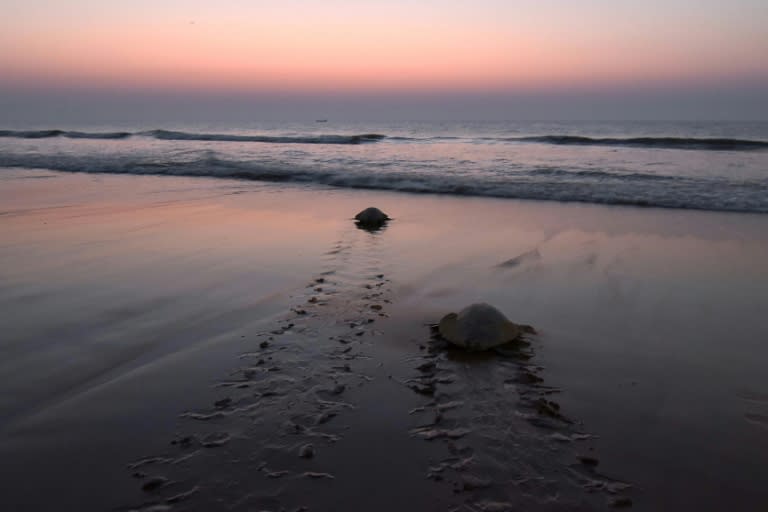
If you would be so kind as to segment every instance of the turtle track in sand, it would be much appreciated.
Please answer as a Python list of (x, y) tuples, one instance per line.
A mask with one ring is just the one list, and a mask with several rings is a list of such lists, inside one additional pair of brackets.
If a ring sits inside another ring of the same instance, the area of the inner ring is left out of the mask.
[(376, 329), (377, 322), (385, 317), (391, 294), (390, 282), (383, 269), (378, 236), (350, 227), (325, 255), (326, 262), (320, 272), (309, 278), (306, 287), (292, 295), (290, 309), (265, 330), (246, 337), (247, 351), (241, 354), (238, 367), (215, 384), (220, 391), (220, 397), (208, 406), (182, 413), (181, 431), (170, 443), (168, 453), (142, 458), (129, 464), (128, 469), (144, 492), (145, 501), (119, 509), (136, 511), (185, 510), (283, 510), (286, 495), (293, 501), (302, 494), (293, 490), (314, 481), (333, 480), (332, 468), (323, 467), (323, 453), (344, 437), (346, 429), (342, 418), (356, 408), (344, 398), (352, 388), (366, 385), (373, 378), (356, 366), (369, 357), (367, 348), (379, 333)]
[(565, 415), (554, 398), (561, 390), (546, 384), (543, 377), (544, 369), (535, 363), (534, 342), (525, 338), (488, 352), (469, 353), (454, 347), (440, 337), (437, 326), (433, 326), (431, 338), (421, 345), (423, 355), (412, 360), (414, 371), (403, 383), (425, 397), (426, 403), (410, 412), (422, 421), (410, 433), (427, 441), (445, 443), (445, 456), (428, 469), (426, 477), (439, 482), (449, 482), (455, 493), (463, 496), (463, 504), (452, 510), (474, 512), (484, 511), (549, 510), (589, 511), (631, 506), (630, 485), (601, 474), (596, 468), (599, 462), (589, 441), (593, 437), (583, 431), (583, 427)]
[[(449, 347), (440, 337), (422, 330), (421, 350), (392, 368), (378, 368), (378, 324), (389, 325), (390, 302), (394, 295), (385, 265), (387, 248), (380, 234), (350, 228), (326, 251), (324, 267), (293, 295), (290, 309), (266, 328), (247, 337), (236, 368), (216, 383), (220, 396), (206, 407), (183, 412), (181, 429), (166, 453), (136, 460), (128, 467), (146, 499), (123, 509), (147, 512), (165, 510), (287, 510), (337, 510), (326, 498), (355, 486), (354, 478), (335, 473), (334, 457), (349, 441), (365, 465), (365, 444), (372, 441), (354, 428), (363, 408), (373, 406), (355, 399), (355, 393), (373, 389), (372, 380), (385, 378), (390, 370), (411, 372), (390, 381), (406, 395), (414, 397), (415, 408), (402, 405), (403, 434), (409, 433), (416, 443), (432, 443), (429, 458), (413, 453), (414, 475), (425, 479), (416, 483), (416, 492), (441, 498), (438, 510), (502, 512), (509, 510), (596, 510), (630, 506), (629, 485), (605, 476), (597, 470), (598, 461), (581, 426), (567, 417), (555, 400), (558, 390), (544, 383), (543, 369), (535, 363), (534, 342), (523, 341), (488, 353), (469, 353)], [(394, 416), (401, 407), (396, 394), (386, 395), (388, 409)], [(409, 457), (409, 451), (400, 445), (392, 457)], [(313, 502), (311, 496), (325, 496), (326, 500)], [(387, 485), (406, 484), (395, 479)]]

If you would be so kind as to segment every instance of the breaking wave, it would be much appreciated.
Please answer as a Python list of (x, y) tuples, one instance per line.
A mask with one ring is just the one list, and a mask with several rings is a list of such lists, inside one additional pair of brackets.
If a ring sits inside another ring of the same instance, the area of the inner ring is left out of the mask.
[(0, 137), (31, 139), (41, 139), (58, 137), (76, 139), (124, 139), (134, 136), (143, 136), (150, 137), (160, 140), (217, 141), (240, 142), (259, 142), (281, 144), (291, 143), (306, 144), (356, 144), (377, 142), (387, 137), (379, 134), (331, 135), (285, 136), (249, 135), (205, 133), (195, 133), (179, 131), (157, 130), (138, 132), (89, 132), (55, 130), (22, 131), (16, 130), (0, 130)]
[[(268, 135), (225, 133), (199, 133), (161, 129), (133, 132), (87, 132), (52, 129), (48, 130), (0, 130), (0, 137), (28, 139), (64, 138), (77, 139), (125, 139), (136, 136), (148, 137), (159, 140), (184, 141), (256, 142), (278, 144), (352, 144), (373, 143), (388, 140), (394, 142), (427, 142), (458, 141), (473, 142), (472, 138), (449, 136), (438, 136), (421, 138), (401, 136), (391, 136), (375, 133), (369, 133), (346, 135), (330, 134), (294, 135)], [(528, 143), (575, 146), (605, 146), (712, 151), (743, 151), (768, 150), (768, 141), (743, 139), (719, 138), (642, 137), (626, 138), (599, 138), (571, 135), (542, 135), (540, 136), (506, 137), (480, 137), (480, 141)]]
[(54, 129), (50, 130), (22, 131), (16, 130), (0, 130), (0, 137), (10, 138), (39, 139), (61, 137), (75, 139), (123, 139), (133, 136), (132, 132), (100, 132), (96, 133), (92, 132), (68, 131)]
[(377, 142), (385, 138), (385, 135), (375, 134), (340, 135), (283, 136), (248, 135), (192, 133), (178, 131), (155, 130), (147, 132), (142, 132), (141, 135), (147, 135), (162, 140), (220, 141), (239, 142), (291, 143), (308, 144), (357, 144), (369, 142)]
[(545, 136), (516, 137), (493, 139), (514, 142), (527, 142), (557, 145), (590, 146), (609, 146), (696, 150), (727, 151), (763, 150), (768, 149), (768, 141), (721, 138), (694, 138), (660, 137), (610, 138), (594, 138), (581, 136), (563, 135), (543, 135)]
[(723, 211), (768, 213), (768, 180), (748, 182), (723, 178), (699, 178), (679, 176), (663, 176), (641, 172), (625, 173), (584, 169), (571, 170), (555, 167), (537, 167), (512, 171), (482, 174), (468, 172), (447, 174), (428, 170), (402, 169), (395, 171), (379, 171), (370, 166), (350, 166), (334, 167), (261, 162), (256, 160), (241, 160), (227, 159), (208, 151), (182, 160), (170, 158), (162, 161), (123, 155), (80, 156), (63, 154), (52, 155), (30, 154), (0, 154), (0, 167), (9, 167), (73, 172), (151, 175), (194, 176), (308, 184), (359, 189), (375, 189), (410, 192), (590, 203)]

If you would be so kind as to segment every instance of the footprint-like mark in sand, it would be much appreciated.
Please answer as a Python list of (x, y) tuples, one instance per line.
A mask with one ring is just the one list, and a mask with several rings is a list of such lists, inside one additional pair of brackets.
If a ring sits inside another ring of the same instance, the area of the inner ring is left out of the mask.
[(744, 419), (749, 423), (758, 427), (768, 430), (768, 414), (754, 410), (754, 409), (759, 408), (768, 411), (768, 393), (751, 390), (741, 390), (736, 393), (737, 397), (750, 405), (750, 409), (744, 415)]
[(752, 413), (745, 413), (744, 418), (749, 422), (753, 424), (761, 427), (768, 430), (768, 414)]
[(743, 389), (736, 392), (736, 396), (743, 401), (749, 404), (749, 410), (744, 413), (744, 419), (751, 424), (768, 430), (768, 414), (754, 410), (758, 408), (768, 411), (768, 393), (753, 390)]
[(325, 267), (309, 278), (306, 287), (295, 294), (289, 311), (265, 331), (256, 333), (252, 348), (240, 356), (240, 365), (217, 384), (222, 396), (209, 406), (182, 413), (186, 432), (171, 440), (169, 453), (137, 460), (129, 465), (130, 472), (146, 495), (146, 501), (123, 509), (142, 511), (172, 510), (183, 505), (184, 510), (242, 510), (283, 509), (283, 496), (299, 494), (291, 486), (320, 485), (335, 478), (331, 470), (323, 466), (323, 453), (344, 437), (346, 428), (340, 420), (356, 408), (344, 398), (350, 389), (366, 385), (372, 377), (357, 368), (359, 362), (370, 357), (367, 349), (377, 334), (376, 323), (385, 316), (392, 289), (382, 267), (379, 234), (350, 229), (327, 251)]

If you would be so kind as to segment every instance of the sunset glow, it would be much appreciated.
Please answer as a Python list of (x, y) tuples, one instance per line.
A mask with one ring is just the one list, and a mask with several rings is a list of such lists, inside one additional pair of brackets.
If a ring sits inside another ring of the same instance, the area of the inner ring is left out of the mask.
[(596, 2), (534, 1), (421, 2), (325, 1), (248, 2), (244, 1), (194, 2), (166, 1), (159, 7), (148, 1), (115, 4), (82, 0), (66, 2), (14, 1), (5, 7), (0, 36), (0, 84), (35, 84), (195, 90), (325, 91), (332, 90), (497, 90), (613, 84), (688, 82), (768, 78), (764, 56), (768, 55), (768, 9), (765, 2), (631, 2)]

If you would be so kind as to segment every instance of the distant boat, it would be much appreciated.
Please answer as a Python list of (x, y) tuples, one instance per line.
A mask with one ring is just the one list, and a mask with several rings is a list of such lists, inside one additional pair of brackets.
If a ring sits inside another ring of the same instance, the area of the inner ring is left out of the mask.
[(314, 122), (321, 123), (325, 123), (329, 121), (326, 119), (318, 119)]

